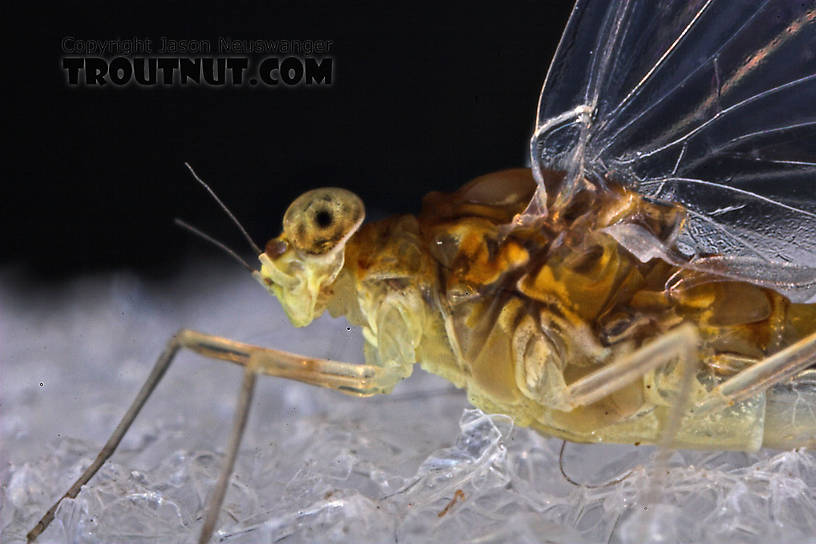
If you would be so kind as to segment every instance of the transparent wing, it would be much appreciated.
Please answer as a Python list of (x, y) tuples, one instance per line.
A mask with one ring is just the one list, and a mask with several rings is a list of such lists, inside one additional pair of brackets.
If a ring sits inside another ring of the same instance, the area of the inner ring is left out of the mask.
[[(536, 131), (531, 142), (532, 163), (543, 193), (542, 169), (554, 169), (568, 172), (556, 195), (549, 195), (552, 208), (564, 207), (588, 182), (601, 185), (606, 179), (617, 181), (651, 198), (684, 204), (689, 218), (676, 243), (696, 267), (769, 286), (798, 301), (816, 301), (816, 0), (578, 0), (551, 65), (540, 99)], [(612, 234), (637, 255), (666, 254), (659, 241), (622, 226)]]

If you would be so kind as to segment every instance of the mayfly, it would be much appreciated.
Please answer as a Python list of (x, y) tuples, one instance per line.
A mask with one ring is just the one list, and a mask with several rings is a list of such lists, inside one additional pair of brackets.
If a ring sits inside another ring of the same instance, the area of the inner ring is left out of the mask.
[[(470, 401), (484, 410), (512, 415), (516, 422), (571, 441), (670, 444), (676, 447), (748, 450), (816, 445), (816, 327), (816, 18), (815, 3), (781, 0), (577, 1), (545, 81), (531, 144), (531, 168), (504, 171), (477, 178), (453, 194), (430, 193), (419, 216), (403, 215), (364, 225), (364, 203), (355, 195), (338, 187), (309, 191), (293, 202), (283, 217), (283, 232), (257, 251), (261, 266), (251, 274), (278, 299), (295, 326), (304, 326), (326, 311), (363, 328), (366, 364), (350, 364), (288, 353), (188, 330), (173, 335), (136, 399), (97, 458), (63, 497), (74, 497), (113, 452), (180, 348), (243, 366), (244, 378), (224, 467), (210, 500), (200, 542), (208, 541), (214, 529), (247, 418), (257, 374), (284, 377), (358, 396), (389, 393), (417, 364), (467, 390)], [(59, 500), (27, 536), (34, 540), (53, 518)]]

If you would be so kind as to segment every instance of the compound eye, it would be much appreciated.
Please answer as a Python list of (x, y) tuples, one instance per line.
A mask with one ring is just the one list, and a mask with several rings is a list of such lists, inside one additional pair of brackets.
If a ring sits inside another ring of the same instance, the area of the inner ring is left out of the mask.
[(284, 236), (299, 251), (313, 255), (324, 255), (341, 246), (362, 223), (365, 213), (362, 201), (352, 192), (339, 188), (322, 188), (306, 192), (295, 200), (286, 211), (283, 221)]

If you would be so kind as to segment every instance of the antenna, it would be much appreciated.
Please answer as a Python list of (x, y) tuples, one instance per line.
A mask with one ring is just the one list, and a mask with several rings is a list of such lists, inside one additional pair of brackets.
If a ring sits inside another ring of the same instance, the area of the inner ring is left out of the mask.
[(214, 245), (230, 255), (246, 268), (250, 273), (254, 272), (254, 269), (234, 251), (221, 242), (193, 226), (178, 218), (174, 218), (174, 222), (175, 224), (198, 236)]
[[(230, 218), (242, 233), (249, 243), (250, 245), (257, 255), (263, 253), (238, 220), (216, 194), (196, 173), (188, 162), (183, 163), (190, 172), (196, 181), (198, 181), (209, 193), (222, 209)], [(190, 231), (202, 236), (212, 242), (215, 242), (215, 240), (199, 231), (191, 227)], [(227, 247), (219, 242), (215, 244), (226, 248)], [(189, 226), (185, 222), (182, 226)]]

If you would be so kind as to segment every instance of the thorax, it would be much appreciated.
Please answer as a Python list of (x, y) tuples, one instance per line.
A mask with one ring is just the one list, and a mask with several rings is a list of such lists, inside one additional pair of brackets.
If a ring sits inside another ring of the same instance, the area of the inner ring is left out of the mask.
[[(366, 358), (371, 363), (401, 366), (406, 376), (413, 361), (469, 390), (473, 402), (514, 415), (514, 407), (529, 413), (529, 401), (542, 395), (524, 388), (545, 380), (568, 383), (683, 322), (695, 323), (704, 341), (701, 351), (710, 373), (729, 375), (796, 340), (816, 326), (815, 306), (793, 305), (779, 295), (759, 287), (679, 268), (657, 258), (642, 263), (603, 230), (606, 226), (623, 220), (640, 224), (668, 243), (683, 221), (680, 208), (647, 202), (635, 194), (621, 189), (574, 211), (575, 217), (548, 218), (522, 227), (509, 227), (528, 201), (534, 187), (520, 172), (515, 184), (503, 180), (500, 187), (476, 180), (454, 194), (429, 194), (420, 216), (399, 216), (363, 226), (347, 244), (344, 267), (335, 285), (328, 307), (333, 314), (343, 314), (362, 328), (367, 341)], [(545, 376), (548, 360), (558, 375)], [(522, 366), (523, 361), (540, 360), (538, 367)]]

